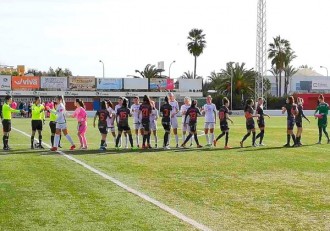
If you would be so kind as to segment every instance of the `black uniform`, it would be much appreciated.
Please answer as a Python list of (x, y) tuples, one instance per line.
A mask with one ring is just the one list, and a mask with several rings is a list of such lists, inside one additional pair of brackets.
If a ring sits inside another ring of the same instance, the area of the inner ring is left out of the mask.
[(246, 128), (247, 130), (251, 130), (255, 128), (255, 122), (253, 118), (253, 115), (254, 111), (252, 107), (250, 106), (248, 106), (248, 107), (245, 111), (246, 124)]
[(258, 126), (260, 128), (264, 128), (265, 126), (264, 111), (262, 107), (258, 105), (257, 108), (256, 113), (260, 115), (257, 120)]
[(297, 105), (295, 104), (286, 104), (285, 107), (287, 111), (287, 129), (289, 130), (293, 130), (295, 123), (295, 116), (297, 109)]
[(150, 132), (150, 115), (152, 111), (152, 107), (148, 104), (142, 104), (141, 103), (139, 111), (140, 109), (142, 116), (142, 125), (144, 130), (148, 132), (149, 130)]
[(227, 114), (229, 113), (229, 109), (225, 106), (224, 105), (220, 108), (219, 112), (220, 128), (222, 132), (230, 130), (229, 129), (227, 118)]
[(295, 119), (296, 123), (296, 126), (299, 128), (303, 127), (302, 126), (302, 118), (303, 118), (307, 119), (305, 115), (304, 116), (303, 107), (302, 105), (298, 105), (297, 108), (298, 109), (298, 113)]
[(107, 118), (111, 116), (110, 115), (109, 112), (105, 109), (101, 109), (96, 112), (96, 116), (97, 115), (99, 119), (98, 120), (98, 127), (101, 134), (106, 134), (108, 133), (107, 128)]
[(160, 111), (162, 114), (163, 115), (162, 120), (162, 125), (165, 131), (170, 131), (171, 127), (171, 115), (172, 107), (171, 105), (166, 103), (161, 106)]
[(128, 122), (128, 118), (130, 114), (130, 109), (122, 107), (117, 110), (118, 126), (118, 131), (122, 132), (123, 131), (127, 131), (131, 130)]
[(199, 109), (195, 107), (192, 107), (188, 108), (188, 109), (186, 113), (185, 120), (186, 120), (189, 115), (190, 121), (189, 119), (189, 123), (190, 131), (193, 132), (197, 131), (196, 130), (197, 120), (198, 114), (201, 115), (201, 113)]

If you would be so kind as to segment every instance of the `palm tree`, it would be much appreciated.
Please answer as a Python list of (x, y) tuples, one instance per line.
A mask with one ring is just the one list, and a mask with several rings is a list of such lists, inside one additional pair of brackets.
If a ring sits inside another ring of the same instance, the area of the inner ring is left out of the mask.
[(195, 29), (197, 28), (193, 29), (189, 32), (189, 36), (187, 37), (189, 41), (187, 45), (187, 46), (189, 53), (193, 55), (194, 57), (194, 78), (196, 78), (196, 73), (197, 57), (198, 57), (202, 54), (205, 47), (206, 47), (205, 34), (203, 34), (203, 30), (201, 29)]
[(289, 40), (283, 39), (279, 36), (278, 36), (274, 38), (273, 39), (273, 43), (269, 44), (268, 54), (268, 58), (272, 60), (271, 61), (272, 66), (276, 66), (275, 67), (279, 73), (279, 94), (281, 97), (282, 79), (282, 71), (284, 71), (285, 67), (285, 63), (287, 59), (287, 55), (291, 53), (291, 49)]
[(291, 65), (287, 65), (289, 66), (286, 66), (284, 70), (285, 74), (285, 92), (286, 96), (288, 93), (288, 89), (289, 81), (292, 77), (294, 75), (297, 73), (298, 69), (295, 68)]
[(157, 78), (158, 76), (158, 72), (159, 72), (157, 68), (156, 69), (155, 65), (147, 64), (143, 71), (135, 70), (135, 72), (139, 73), (143, 78), (147, 78), (148, 80), (148, 91), (150, 91), (150, 78)]
[(255, 80), (258, 74), (257, 72), (252, 69), (245, 69), (245, 63), (238, 63), (230, 62), (226, 64), (226, 68), (217, 73), (215, 71), (210, 74), (209, 78), (213, 87), (213, 89), (217, 90), (223, 94), (229, 96), (231, 91), (231, 79), (233, 84), (232, 88), (233, 92), (233, 104), (235, 99), (236, 101), (235, 105), (238, 104), (237, 100), (243, 99), (249, 97), (253, 97), (255, 88)]
[(194, 76), (192, 72), (188, 71), (186, 72), (184, 72), (181, 76), (182, 79), (194, 79)]
[(284, 75), (285, 73), (284, 88), (284, 94), (287, 95), (288, 93), (288, 91), (289, 79), (298, 71), (290, 65), (291, 61), (297, 57), (295, 54), (295, 52), (291, 50), (289, 50), (286, 55), (285, 62)]
[(277, 68), (273, 65), (271, 69), (268, 71), (272, 73), (275, 78), (276, 86), (276, 95), (278, 98), (279, 94), (279, 80), (278, 82), (279, 73), (278, 69), (275, 69)]

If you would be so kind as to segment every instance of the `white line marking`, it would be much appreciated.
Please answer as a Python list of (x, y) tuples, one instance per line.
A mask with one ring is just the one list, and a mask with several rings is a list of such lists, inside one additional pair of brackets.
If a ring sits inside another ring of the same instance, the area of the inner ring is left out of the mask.
[[(191, 225), (200, 230), (206, 231), (210, 231), (212, 230), (208, 227), (185, 215), (172, 208), (153, 198), (145, 194), (130, 187), (118, 180), (106, 174), (79, 160), (58, 150), (57, 153), (58, 153), (80, 165), (89, 170), (110, 181), (118, 186), (135, 195), (157, 206), (163, 210), (167, 212), (181, 220)], [(30, 135), (22, 131), (12, 127), (12, 130), (14, 130), (28, 137), (30, 137)], [(43, 142), (43, 146), (50, 148), (48, 144)]]

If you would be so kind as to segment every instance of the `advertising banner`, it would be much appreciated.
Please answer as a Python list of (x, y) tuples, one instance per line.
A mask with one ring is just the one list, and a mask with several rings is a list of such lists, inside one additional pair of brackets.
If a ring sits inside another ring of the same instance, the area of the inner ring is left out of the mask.
[(154, 78), (150, 79), (150, 89), (156, 90), (154, 89), (156, 89), (160, 91), (165, 90), (174, 90), (174, 80), (172, 79), (155, 78)]
[(182, 91), (188, 92), (191, 91), (202, 90), (202, 79), (179, 79), (179, 90)]
[(138, 78), (124, 78), (124, 89), (148, 89), (148, 79)]
[(100, 90), (121, 90), (123, 87), (122, 81), (123, 82), (122, 78), (98, 78), (97, 81), (97, 89)]
[(94, 76), (71, 76), (73, 77), (69, 77), (69, 88), (70, 90), (83, 91), (93, 91), (96, 89), (95, 78)]
[(50, 77), (42, 76), (41, 79), (41, 88), (46, 89), (57, 89), (66, 90), (67, 88), (67, 77)]
[(40, 87), (40, 77), (38, 76), (12, 76), (12, 89), (14, 90), (18, 89), (17, 90), (25, 89), (29, 90), (34, 89), (39, 89)]
[(330, 90), (330, 80), (326, 79), (322, 79), (324, 80), (312, 80), (312, 90)]
[(0, 75), (0, 90), (11, 90), (11, 76), (7, 75)]

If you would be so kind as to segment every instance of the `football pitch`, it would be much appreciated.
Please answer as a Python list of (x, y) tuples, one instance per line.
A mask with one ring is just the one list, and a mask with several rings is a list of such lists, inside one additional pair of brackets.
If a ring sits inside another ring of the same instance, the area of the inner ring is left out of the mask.
[[(323, 136), (323, 145), (315, 145), (318, 140), (317, 121), (310, 117), (311, 125), (304, 121), (304, 131), (302, 137), (303, 148), (282, 148), (286, 141), (286, 117), (274, 117), (266, 120), (265, 147), (251, 147), (251, 136), (245, 143), (246, 148), (239, 148), (239, 142), (246, 132), (244, 117), (233, 117), (234, 124), (230, 126), (229, 144), (233, 149), (223, 150), (225, 140), (221, 139), (216, 147), (198, 149), (194, 148), (165, 150), (161, 149), (143, 150), (114, 150), (112, 135), (108, 135), (108, 151), (98, 151), (100, 140), (98, 129), (93, 127), (91, 118), (87, 132), (89, 149), (69, 151), (69, 143), (62, 137), (63, 154), (51, 152), (46, 150), (30, 150), (30, 137), (24, 135), (31, 133), (30, 119), (13, 119), (12, 125), (16, 130), (11, 131), (9, 144), (13, 150), (0, 152), (0, 230), (197, 230), (199, 227), (193, 225), (117, 185), (90, 169), (94, 169), (163, 204), (211, 230), (330, 230), (330, 147)], [(76, 120), (68, 119), (69, 131), (77, 146)], [(50, 144), (50, 131), (47, 120), (43, 133), (43, 142)], [(198, 127), (200, 144), (205, 145), (205, 138), (202, 134), (203, 122), (201, 117)], [(159, 122), (158, 129), (158, 146), (162, 146), (163, 130)], [(171, 146), (176, 145), (171, 134)], [(216, 137), (220, 133), (217, 124)], [(181, 130), (178, 131), (181, 144)]]

